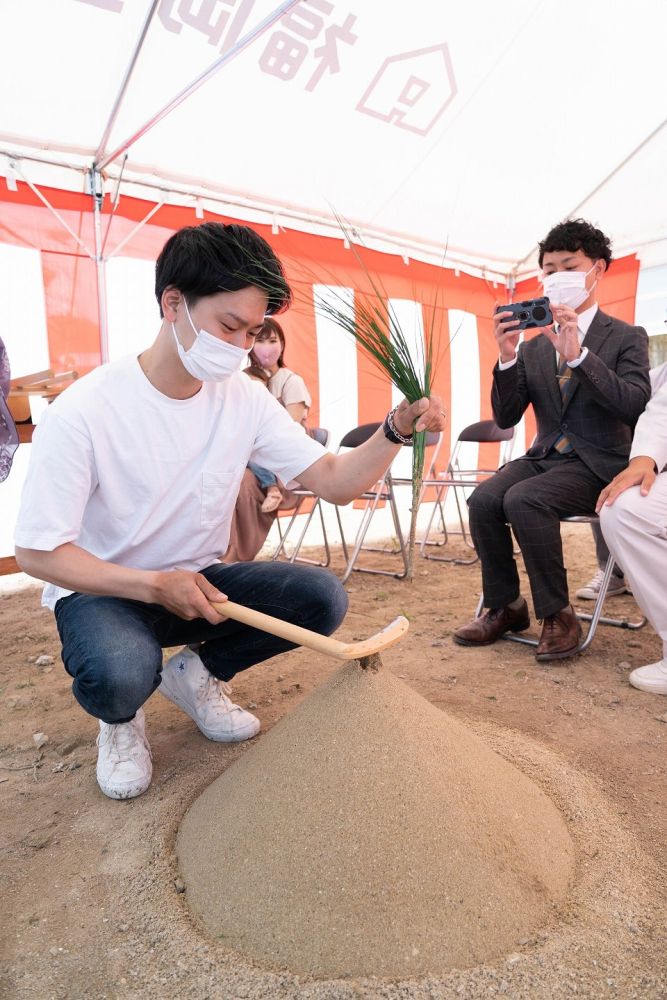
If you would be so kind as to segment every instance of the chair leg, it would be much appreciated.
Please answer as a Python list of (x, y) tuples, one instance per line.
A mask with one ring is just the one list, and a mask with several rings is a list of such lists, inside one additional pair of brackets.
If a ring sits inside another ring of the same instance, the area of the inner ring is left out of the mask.
[[(300, 562), (325, 567), (329, 566), (331, 559), (331, 555), (320, 498), (316, 498), (316, 503), (308, 514), (291, 556), (287, 554), (286, 545), (290, 533), (306, 497), (298, 497), (296, 505), (284, 533), (280, 526), (280, 519), (276, 518), (279, 537), (279, 543), (271, 556), (271, 561), (275, 561), (282, 555), (291, 563)], [(316, 508), (319, 509), (323, 535), (325, 552), (325, 561), (313, 560), (299, 557), (298, 553), (303, 544), (305, 536), (313, 518)]]
[(395, 529), (398, 540), (404, 568), (404, 572), (400, 575), (394, 574), (399, 579), (403, 578), (407, 575), (408, 569), (408, 552), (400, 522), (399, 514), (393, 489), (391, 491), (390, 502)]
[(367, 527), (373, 512), (377, 506), (377, 496), (372, 502), (368, 502), (364, 509), (361, 522), (358, 529), (352, 553), (347, 562), (346, 568), (342, 577), (342, 582), (345, 583), (348, 579), (352, 572), (357, 558), (361, 550)]
[(341, 541), (341, 546), (343, 551), (343, 555), (346, 566), (349, 562), (349, 552), (343, 528), (342, 521), (340, 514), (340, 508), (335, 504), (335, 510)]
[[(367, 502), (355, 540), (355, 544), (352, 554), (348, 559), (345, 571), (341, 579), (344, 584), (353, 572), (361, 572), (376, 575), (385, 575), (400, 579), (406, 578), (408, 568), (407, 554), (394, 497), (392, 493), (382, 495), (378, 492), (372, 499)], [(398, 552), (388, 554), (401, 554), (404, 572), (398, 573), (394, 571), (360, 566), (356, 565), (357, 558), (364, 547), (363, 542), (370, 523), (381, 499), (390, 503), (394, 525), (399, 544)]]
[[(420, 555), (425, 558), (430, 558), (424, 551), (426, 546), (436, 546), (441, 547), (447, 543), (447, 531), (446, 524), (442, 507), (442, 497), (443, 487), (437, 487), (436, 496), (424, 535), (420, 543)], [(443, 541), (431, 541), (429, 537), (431, 532), (436, 512), (439, 512), (442, 527)]]
[(464, 543), (470, 548), (474, 549), (474, 545), (471, 540), (468, 539), (468, 534), (466, 530), (465, 523), (458, 493), (458, 491), (461, 487), (454, 486), (454, 493), (460, 525), (461, 533)]
[(465, 545), (474, 550), (474, 545), (468, 537), (458, 496), (458, 487), (453, 486), (460, 526), (460, 531), (447, 532), (444, 514), (440, 497), (435, 500), (440, 509), (440, 515), (443, 526), (444, 540), (440, 542), (433, 542), (428, 540), (435, 512), (435, 505), (428, 524), (426, 534), (420, 546), (420, 553), (422, 557), (434, 561), (440, 561), (457, 565), (471, 565), (479, 561), (476, 553), (469, 559), (425, 553), (424, 548), (428, 545), (441, 547), (447, 543), (450, 535), (460, 535)]
[(602, 617), (602, 611), (604, 602), (615, 564), (613, 557), (610, 555), (607, 562), (598, 597), (592, 613), (576, 612), (579, 619), (590, 623), (585, 639), (579, 647), (580, 651), (588, 647), (592, 640), (599, 624), (626, 629), (635, 630), (642, 628), (646, 623), (647, 619), (643, 615), (639, 620), (632, 622), (625, 619)]
[(285, 546), (289, 535), (303, 502), (303, 498), (299, 496), (294, 511), (291, 516), (286, 529), (283, 533), (280, 524), (280, 518), (276, 516), (276, 521), (279, 537), (279, 543), (271, 556), (271, 561), (276, 561), (284, 552), (287, 559)]
[[(645, 617), (633, 622), (623, 619), (602, 617), (602, 611), (615, 563), (613, 558), (610, 554), (606, 565), (598, 596), (592, 613), (579, 612), (575, 610), (578, 619), (590, 623), (586, 634), (575, 652), (580, 652), (586, 649), (592, 642), (597, 631), (598, 625), (602, 624), (625, 629), (636, 630), (642, 627), (647, 623)], [(534, 646), (538, 646), (539, 640), (516, 633), (505, 633), (502, 638), (508, 640)]]
[[(396, 555), (403, 554), (404, 548), (398, 517), (393, 490), (391, 490), (381, 499), (385, 502), (389, 503), (391, 509), (394, 526), (398, 542), (398, 548), (394, 548), (388, 549), (382, 546), (362, 545), (360, 551), (378, 553), (386, 555)], [(378, 501), (374, 498), (367, 501), (367, 506), (372, 503), (373, 507), (373, 511), (368, 519), (368, 524), (377, 508)]]
[[(307, 516), (303, 527), (293, 552), (288, 561), (292, 564), (296, 562), (314, 565), (326, 568), (330, 565), (331, 555), (321, 502), (318, 498), (312, 509)], [(320, 518), (323, 536), (323, 542), (325, 550), (325, 560), (323, 561), (305, 558), (298, 555), (306, 534), (311, 523), (316, 509), (319, 511)]]

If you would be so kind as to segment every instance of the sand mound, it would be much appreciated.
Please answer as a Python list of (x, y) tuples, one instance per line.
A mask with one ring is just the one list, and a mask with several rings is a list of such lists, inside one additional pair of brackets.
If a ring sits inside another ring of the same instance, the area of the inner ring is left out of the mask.
[(401, 977), (476, 965), (513, 950), (517, 942), (556, 917), (572, 878), (575, 854), (562, 816), (538, 786), (455, 719), (435, 708), (387, 671), (364, 671), (354, 662), (345, 666), (235, 763), (196, 800), (184, 818), (177, 839), (177, 852), (190, 906), (209, 933), (258, 962), (318, 976), (366, 975)]

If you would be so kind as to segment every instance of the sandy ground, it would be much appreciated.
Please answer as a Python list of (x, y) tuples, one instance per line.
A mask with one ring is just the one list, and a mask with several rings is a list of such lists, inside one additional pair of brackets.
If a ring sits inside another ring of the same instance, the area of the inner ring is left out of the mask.
[[(412, 620), (407, 639), (383, 655), (384, 665), (431, 702), (465, 722), (544, 787), (563, 811), (579, 852), (570, 908), (553, 925), (517, 943), (517, 950), (497, 964), (399, 983), (372, 979), (319, 981), (278, 970), (257, 969), (203, 934), (190, 916), (173, 848), (181, 817), (203, 789), (247, 749), (208, 743), (189, 719), (156, 693), (145, 712), (154, 756), (154, 781), (148, 793), (133, 802), (110, 802), (97, 789), (94, 772), (96, 724), (73, 702), (51, 614), (40, 608), (38, 589), (0, 594), (2, 654), (0, 661), (0, 899), (0, 996), (15, 998), (274, 998), (432, 1000), (503, 995), (534, 1000), (568, 997), (667, 998), (665, 842), (667, 837), (667, 699), (633, 690), (626, 681), (631, 668), (660, 658), (660, 643), (649, 626), (637, 633), (602, 627), (589, 650), (573, 661), (537, 666), (530, 648), (506, 641), (479, 651), (454, 646), (451, 630), (470, 616), (479, 590), (479, 568), (419, 560), (414, 583), (358, 574), (349, 583), (351, 607), (340, 638), (365, 637), (402, 612)], [(235, 681), (234, 696), (243, 705), (254, 703), (266, 732), (338, 667), (326, 657), (298, 650), (252, 669)], [(591, 576), (594, 549), (586, 526), (566, 526), (566, 560), (573, 590)], [(610, 599), (607, 610), (636, 615), (632, 597)]]

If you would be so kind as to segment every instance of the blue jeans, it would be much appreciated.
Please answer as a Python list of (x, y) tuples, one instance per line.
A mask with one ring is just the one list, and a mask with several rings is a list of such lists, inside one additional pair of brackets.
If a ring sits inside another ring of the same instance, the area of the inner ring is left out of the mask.
[(270, 486), (277, 484), (277, 479), (274, 473), (254, 463), (248, 463), (247, 467), (254, 475), (262, 489), (266, 489)]
[[(75, 698), (88, 713), (110, 724), (128, 722), (161, 682), (162, 648), (202, 642), (197, 652), (208, 670), (218, 679), (229, 681), (236, 673), (295, 647), (293, 643), (231, 620), (213, 626), (201, 618), (187, 622), (158, 604), (149, 604), (127, 599), (74, 593), (57, 601), (55, 615), (62, 644), (62, 660), (73, 681), (72, 688)], [(317, 568), (270, 562), (218, 564), (202, 569), (202, 574), (232, 601), (326, 635), (333, 633), (346, 615), (348, 599), (340, 581), (330, 572)]]

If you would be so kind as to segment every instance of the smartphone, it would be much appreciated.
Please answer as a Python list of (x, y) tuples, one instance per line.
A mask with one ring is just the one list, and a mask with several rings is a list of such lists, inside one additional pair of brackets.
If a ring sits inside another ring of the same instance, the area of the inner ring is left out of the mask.
[[(497, 306), (494, 312), (511, 312), (517, 320), (517, 330), (547, 326), (553, 323), (553, 316), (551, 312), (549, 300), (546, 296), (540, 298)], [(503, 322), (512, 322), (508, 316)]]

